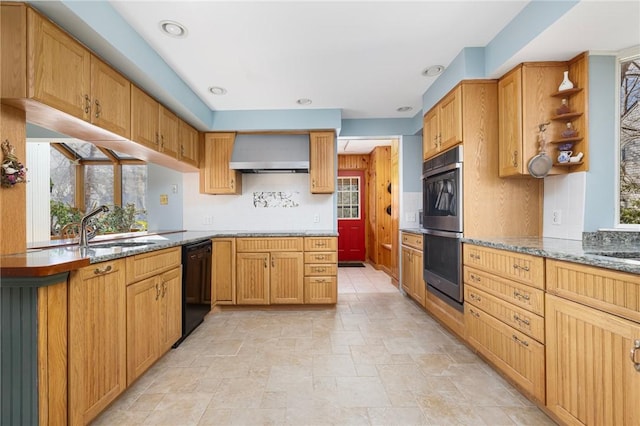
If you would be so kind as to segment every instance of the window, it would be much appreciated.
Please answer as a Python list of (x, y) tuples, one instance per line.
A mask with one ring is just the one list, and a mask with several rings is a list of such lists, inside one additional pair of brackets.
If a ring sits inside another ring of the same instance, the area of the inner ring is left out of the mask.
[(360, 219), (360, 177), (338, 177), (337, 208), (337, 215), (338, 219)]
[(640, 53), (636, 47), (634, 53), (619, 56), (620, 83), (619, 90), (620, 97), (619, 101), (619, 189), (618, 193), (619, 203), (619, 214), (618, 221), (620, 225), (640, 225), (640, 82)]

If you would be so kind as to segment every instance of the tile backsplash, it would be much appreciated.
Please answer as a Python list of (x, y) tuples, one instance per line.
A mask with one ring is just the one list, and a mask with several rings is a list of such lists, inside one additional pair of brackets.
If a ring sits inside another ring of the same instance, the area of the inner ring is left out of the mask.
[(543, 237), (572, 239), (581, 241), (584, 228), (585, 193), (586, 183), (586, 172), (579, 172), (564, 175), (545, 177), (544, 184), (543, 232)]

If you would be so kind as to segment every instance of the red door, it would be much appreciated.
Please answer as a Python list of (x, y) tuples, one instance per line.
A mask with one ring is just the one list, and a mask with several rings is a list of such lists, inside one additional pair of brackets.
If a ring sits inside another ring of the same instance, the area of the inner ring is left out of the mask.
[(347, 261), (365, 261), (365, 222), (363, 197), (364, 181), (364, 172), (356, 170), (338, 170), (337, 212), (338, 224), (338, 259), (340, 262)]

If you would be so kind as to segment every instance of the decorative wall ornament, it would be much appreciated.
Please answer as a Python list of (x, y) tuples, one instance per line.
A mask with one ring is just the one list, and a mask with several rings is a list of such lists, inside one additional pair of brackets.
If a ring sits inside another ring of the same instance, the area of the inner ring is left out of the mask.
[(253, 203), (255, 208), (266, 207), (264, 208), (278, 207), (285, 208), (298, 207), (299, 205), (298, 196), (299, 198), (299, 192), (266, 191), (264, 192), (253, 192)]
[(17, 183), (26, 183), (26, 172), (27, 170), (15, 155), (15, 149), (7, 139), (1, 145), (4, 159), (0, 167), (1, 179), (1, 186), (7, 188), (13, 187)]

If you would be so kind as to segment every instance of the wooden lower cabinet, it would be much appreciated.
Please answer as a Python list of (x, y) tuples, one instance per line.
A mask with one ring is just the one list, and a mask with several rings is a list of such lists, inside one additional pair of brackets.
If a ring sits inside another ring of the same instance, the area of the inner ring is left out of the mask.
[(309, 304), (337, 304), (337, 237), (317, 237), (304, 237), (304, 303)]
[(127, 384), (131, 384), (168, 350), (181, 336), (182, 319), (181, 314), (181, 297), (182, 293), (181, 276), (181, 267), (127, 286)]
[(212, 304), (230, 304), (232, 305), (236, 303), (236, 245), (235, 238), (213, 238), (212, 243)]
[[(640, 345), (640, 324), (570, 301), (547, 294), (546, 303), (547, 394), (547, 408), (568, 425), (638, 425), (640, 421), (640, 371), (636, 370), (631, 356), (634, 346)], [(635, 353), (635, 362), (640, 363), (640, 348)]]
[(404, 246), (402, 246), (402, 275), (401, 277), (403, 290), (412, 298), (417, 302), (424, 307), (426, 303), (426, 285), (423, 278), (423, 255), (421, 251)]
[(269, 266), (270, 258), (269, 253), (238, 253), (236, 257), (236, 264), (237, 268), (236, 279), (236, 301), (238, 305), (249, 304), (255, 304), (264, 305), (269, 304)]
[(498, 320), (481, 310), (469, 304), (465, 304), (465, 331), (468, 342), (503, 372), (538, 401), (544, 404), (545, 398), (545, 349), (543, 345), (533, 339)]
[(126, 352), (126, 297), (125, 260), (116, 260), (91, 265), (72, 272), (69, 279), (69, 338), (68, 353), (69, 425), (86, 425), (114, 400), (127, 387)]
[(270, 254), (271, 261), (270, 276), (270, 304), (300, 304), (304, 303), (304, 261), (302, 252), (275, 252)]

